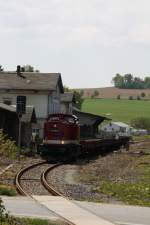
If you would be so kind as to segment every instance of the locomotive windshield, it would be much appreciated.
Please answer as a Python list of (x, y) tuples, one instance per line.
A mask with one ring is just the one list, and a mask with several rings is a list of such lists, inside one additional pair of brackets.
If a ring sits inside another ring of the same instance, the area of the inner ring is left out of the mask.
[(49, 122), (58, 121), (62, 121), (70, 123), (77, 123), (78, 122), (78, 118), (74, 115), (59, 114), (52, 114), (54, 115), (50, 115), (48, 119)]

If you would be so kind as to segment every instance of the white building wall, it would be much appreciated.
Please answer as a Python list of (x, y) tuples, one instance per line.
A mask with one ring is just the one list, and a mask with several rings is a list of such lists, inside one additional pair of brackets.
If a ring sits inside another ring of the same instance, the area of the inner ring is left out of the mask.
[(47, 117), (48, 109), (48, 103), (47, 105), (48, 100), (48, 96), (45, 94), (30, 94), (14, 93), (0, 93), (0, 102), (3, 103), (3, 99), (6, 98), (4, 99), (8, 98), (12, 100), (12, 105), (16, 105), (16, 99), (18, 95), (22, 95), (26, 96), (27, 100), (27, 105), (33, 105), (35, 108), (35, 110), (37, 118), (45, 118)]

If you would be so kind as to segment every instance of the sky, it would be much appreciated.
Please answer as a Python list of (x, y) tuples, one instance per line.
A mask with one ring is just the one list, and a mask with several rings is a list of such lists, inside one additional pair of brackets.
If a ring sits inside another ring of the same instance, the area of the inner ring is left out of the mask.
[(0, 0), (0, 64), (7, 70), (16, 70), (16, 65), (22, 65), (29, 64), (40, 70), (40, 72), (60, 72), (62, 76), (63, 84), (71, 88), (88, 88), (112, 86), (111, 79), (118, 73), (122, 74), (131, 73), (134, 75), (142, 77), (150, 75), (150, 0)]

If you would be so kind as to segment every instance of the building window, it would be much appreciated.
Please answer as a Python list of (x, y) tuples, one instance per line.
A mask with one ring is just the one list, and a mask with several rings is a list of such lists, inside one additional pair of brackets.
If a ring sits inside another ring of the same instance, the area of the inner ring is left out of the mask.
[(7, 105), (11, 105), (12, 103), (12, 98), (3, 98), (3, 103)]

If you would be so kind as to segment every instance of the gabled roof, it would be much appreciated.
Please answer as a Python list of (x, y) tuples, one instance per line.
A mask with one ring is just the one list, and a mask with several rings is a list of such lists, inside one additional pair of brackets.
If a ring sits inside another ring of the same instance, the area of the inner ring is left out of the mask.
[(45, 90), (47, 91), (52, 90), (56, 90), (57, 83), (59, 86), (62, 94), (64, 91), (60, 73), (47, 73), (27, 72), (22, 73), (22, 76), (18, 76), (16, 72), (0, 72), (0, 89), (3, 90)]
[(61, 102), (72, 102), (73, 100), (73, 93), (71, 92), (66, 92), (62, 94), (61, 95)]
[(97, 126), (105, 120), (110, 120), (109, 118), (98, 115), (92, 114), (93, 113), (82, 112), (79, 110), (75, 108), (73, 108), (73, 114), (77, 116), (79, 120), (79, 124), (82, 126), (83, 125), (95, 125)]
[(2, 103), (0, 103), (0, 108), (11, 112), (16, 113), (16, 109), (12, 106)]
[(124, 128), (129, 127), (129, 125), (122, 122), (112, 122), (110, 123), (116, 125), (120, 127), (126, 127)]

